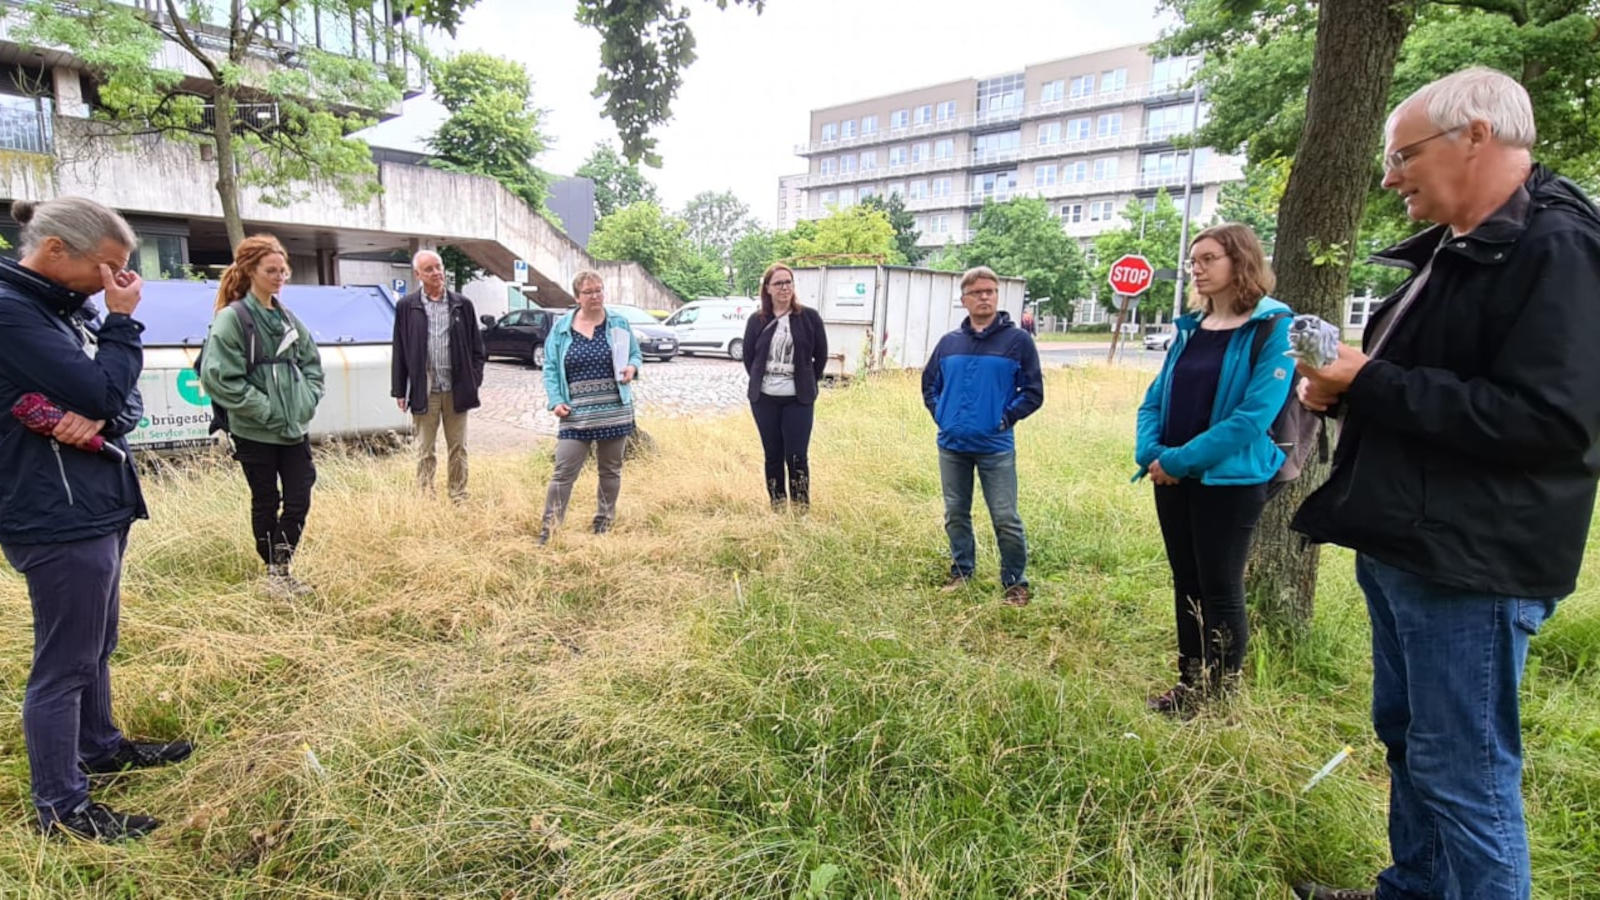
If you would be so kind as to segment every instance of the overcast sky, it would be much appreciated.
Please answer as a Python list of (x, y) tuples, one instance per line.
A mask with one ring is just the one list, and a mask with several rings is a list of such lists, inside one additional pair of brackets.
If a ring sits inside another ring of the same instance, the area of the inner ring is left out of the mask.
[[(762, 15), (738, 5), (719, 12), (710, 0), (683, 0), (690, 8), (699, 59), (687, 70), (669, 123), (654, 132), (664, 167), (644, 172), (658, 187), (667, 208), (676, 210), (700, 190), (732, 190), (769, 226), (775, 220), (778, 176), (804, 171), (804, 163), (792, 148), (807, 139), (810, 109), (955, 79), (1019, 71), (1025, 65), (1154, 39), (1167, 22), (1150, 0), (1115, 3), (1084, 0), (769, 0)], [(477, 49), (518, 60), (530, 70), (535, 104), (547, 110), (540, 126), (552, 146), (535, 161), (546, 170), (570, 175), (599, 140), (616, 140), (616, 131), (591, 93), (599, 67), (599, 36), (574, 22), (574, 5), (564, 0), (482, 0), (468, 12), (455, 40), (443, 42), (455, 50)], [(405, 115), (370, 132), (373, 144), (416, 148), (445, 115), (431, 99), (408, 101)]]

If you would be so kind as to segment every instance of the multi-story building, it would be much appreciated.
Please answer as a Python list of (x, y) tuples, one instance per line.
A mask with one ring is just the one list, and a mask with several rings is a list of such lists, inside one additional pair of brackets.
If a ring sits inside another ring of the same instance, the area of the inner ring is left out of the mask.
[[(1137, 45), (1037, 64), (986, 78), (968, 78), (812, 111), (809, 141), (795, 150), (808, 161), (808, 172), (781, 180), (779, 227), (802, 218), (820, 218), (872, 195), (900, 194), (917, 219), (923, 245), (934, 246), (968, 241), (973, 218), (985, 201), (1027, 195), (1045, 198), (1066, 232), (1087, 245), (1095, 234), (1123, 226), (1122, 211), (1130, 199), (1152, 204), (1158, 190), (1165, 187), (1180, 203), (1189, 168), (1189, 153), (1173, 141), (1205, 120), (1206, 106), (1186, 85), (1199, 63), (1198, 57), (1154, 58)], [(1196, 151), (1189, 212), (1195, 222), (1208, 222), (1214, 214), (1221, 185), (1241, 177), (1242, 160), (1202, 148)]]

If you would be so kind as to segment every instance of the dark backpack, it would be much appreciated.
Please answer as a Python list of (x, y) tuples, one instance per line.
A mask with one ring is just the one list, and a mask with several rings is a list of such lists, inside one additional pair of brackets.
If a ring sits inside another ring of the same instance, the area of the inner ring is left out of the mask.
[[(1289, 395), (1268, 430), (1268, 435), (1285, 454), (1284, 461), (1269, 483), (1269, 497), (1300, 475), (1314, 445), (1318, 448), (1319, 459), (1325, 463), (1328, 459), (1328, 441), (1323, 417), (1303, 406), (1297, 399), (1298, 384), (1304, 377), (1292, 369)], [(1292, 311), (1276, 312), (1257, 322), (1253, 336), (1250, 357), (1250, 364), (1252, 372), (1277, 319), (1293, 317)]]
[[(246, 353), (246, 376), (262, 365), (290, 364), (298, 372), (298, 367), (292, 356), (264, 355), (258, 345), (256, 336), (259, 329), (254, 311), (242, 299), (230, 302), (226, 308), (233, 311), (241, 327)], [(212, 418), (207, 434), (228, 430), (228, 411), (214, 400), (211, 402)], [(299, 330), (299, 324), (279, 301), (278, 307), (286, 321)], [(198, 376), (201, 368), (204, 351), (204, 347), (197, 356), (192, 367)]]

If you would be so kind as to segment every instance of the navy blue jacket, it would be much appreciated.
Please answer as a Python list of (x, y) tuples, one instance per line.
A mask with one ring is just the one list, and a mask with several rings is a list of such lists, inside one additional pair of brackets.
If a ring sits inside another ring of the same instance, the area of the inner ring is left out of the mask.
[(136, 427), (142, 412), (136, 387), (144, 359), (140, 336), (143, 326), (127, 316), (112, 314), (92, 328), (93, 307), (85, 306), (88, 296), (63, 287), (7, 259), (0, 259), (0, 544), (60, 543), (98, 537), (124, 529), (133, 519), (147, 516), (132, 458), (122, 465), (100, 454), (89, 453), (30, 432), (8, 412), (22, 394), (36, 391), (66, 410), (107, 423), (101, 434), (127, 452), (124, 435)]
[(937, 443), (941, 448), (963, 453), (986, 454), (1014, 451), (1013, 425), (1038, 409), (1043, 403), (1043, 381), (1037, 350), (1031, 335), (1014, 326), (1007, 312), (1000, 311), (992, 324), (980, 333), (973, 330), (969, 319), (964, 319), (960, 328), (945, 335), (935, 348), (922, 374), (923, 399), (939, 428)]

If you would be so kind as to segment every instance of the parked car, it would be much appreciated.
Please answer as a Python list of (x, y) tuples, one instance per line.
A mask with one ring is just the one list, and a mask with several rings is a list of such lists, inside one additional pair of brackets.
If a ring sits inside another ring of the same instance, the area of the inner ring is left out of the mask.
[(677, 339), (672, 329), (665, 326), (648, 311), (637, 307), (622, 305), (607, 305), (608, 312), (620, 315), (628, 320), (639, 342), (641, 353), (646, 360), (655, 359), (663, 362), (670, 361), (678, 352)]
[(1168, 350), (1176, 332), (1170, 331), (1152, 331), (1145, 334), (1143, 340), (1144, 350)]
[(679, 352), (687, 356), (705, 352), (724, 354), (736, 361), (742, 360), (744, 330), (749, 317), (760, 308), (756, 300), (740, 300), (698, 300), (685, 304), (663, 323), (672, 329), (677, 340)]
[(526, 361), (541, 369), (544, 362), (544, 344), (555, 318), (555, 313), (549, 310), (529, 308), (510, 311), (497, 321), (491, 314), (479, 317), (484, 327), (482, 332), (488, 357), (510, 357)]

